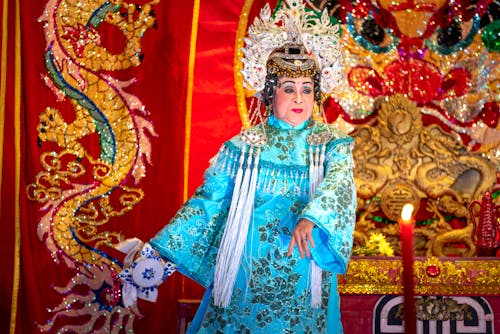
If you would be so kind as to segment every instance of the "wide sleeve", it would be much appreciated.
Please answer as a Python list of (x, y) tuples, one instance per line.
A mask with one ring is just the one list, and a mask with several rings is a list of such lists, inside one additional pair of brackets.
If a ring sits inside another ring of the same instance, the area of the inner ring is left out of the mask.
[(335, 139), (328, 147), (325, 160), (325, 176), (314, 195), (298, 217), (308, 219), (314, 223), (313, 236), (316, 246), (311, 252), (313, 258), (319, 267), (325, 270), (340, 273), (345, 273), (352, 249), (353, 243), (353, 234), (356, 218), (356, 189), (353, 176), (353, 163), (352, 154), (353, 140), (349, 137)]
[(212, 283), (215, 263), (218, 249), (226, 221), (234, 184), (234, 176), (237, 165), (237, 154), (224, 146), (212, 160), (210, 167), (205, 171), (204, 181), (194, 194), (179, 210), (169, 223), (148, 242), (165, 258), (176, 264), (178, 271), (206, 287)]

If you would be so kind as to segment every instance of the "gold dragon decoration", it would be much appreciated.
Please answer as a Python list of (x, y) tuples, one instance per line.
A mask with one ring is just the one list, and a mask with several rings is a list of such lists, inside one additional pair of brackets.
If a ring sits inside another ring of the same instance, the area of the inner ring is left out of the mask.
[(469, 214), (468, 205), (472, 199), (477, 198), (496, 182), (496, 165), (478, 153), (468, 152), (457, 137), (435, 124), (424, 126), (417, 105), (403, 95), (397, 94), (388, 98), (383, 102), (379, 111), (377, 125), (365, 125), (358, 127), (354, 135), (355, 140), (354, 159), (356, 164), (355, 179), (358, 189), (358, 199), (361, 206), (375, 197), (379, 199), (366, 204), (369, 208), (359, 221), (356, 228), (355, 239), (361, 243), (366, 239), (369, 232), (377, 231), (387, 236), (397, 249), (399, 231), (394, 223), (376, 227), (374, 222), (366, 219), (366, 214), (381, 210), (386, 217), (393, 221), (397, 221), (403, 205), (412, 202), (417, 212), (422, 202), (434, 218), (430, 223), (417, 229), (416, 234), (418, 238), (416, 243), (421, 255), (432, 255), (445, 256), (447, 242), (462, 241), (468, 246), (461, 250), (463, 256), (474, 256), (475, 246), (471, 239), (472, 232), (471, 223), (460, 229), (451, 229), (444, 216), (447, 213), (466, 220)]
[[(27, 192), (30, 199), (41, 204), (44, 212), (37, 229), (39, 238), (44, 241), (55, 262), (72, 270), (75, 274), (66, 286), (55, 288), (64, 297), (60, 304), (51, 310), (52, 318), (45, 324), (38, 325), (46, 333), (56, 330), (60, 332), (72, 331), (80, 333), (117, 333), (122, 331), (133, 332), (134, 319), (139, 314), (137, 309), (122, 307), (120, 299), (120, 284), (117, 273), (122, 264), (110, 255), (109, 248), (124, 238), (120, 233), (105, 228), (113, 217), (125, 215), (143, 198), (143, 191), (137, 186), (145, 174), (146, 164), (150, 161), (151, 146), (148, 136), (157, 136), (148, 118), (146, 108), (138, 98), (125, 90), (133, 81), (122, 81), (112, 76), (113, 71), (124, 70), (141, 64), (141, 40), (147, 30), (156, 26), (153, 8), (160, 0), (144, 1), (140, 5), (118, 0), (77, 1), (73, 0), (49, 0), (39, 20), (43, 23), (46, 40), (45, 65), (48, 74), (43, 75), (45, 82), (55, 95), (58, 103), (68, 102), (72, 107), (72, 112), (48, 107), (40, 114), (38, 128), (39, 144), (45, 143), (52, 149), (41, 154), (40, 159), (43, 170), (38, 173), (34, 182), (28, 186)], [(125, 44), (121, 52), (107, 50), (102, 43), (103, 37), (99, 29), (101, 25), (115, 26), (124, 36)], [(87, 286), (86, 293), (82, 293), (82, 286)]]
[[(354, 137), (355, 180), (358, 192), (358, 204), (355, 236), (355, 249), (362, 249), (375, 235), (384, 237), (394, 250), (395, 255), (399, 255), (399, 227), (397, 222), (404, 203), (412, 203), (416, 209), (415, 246), (416, 294), (498, 294), (500, 290), (498, 280), (487, 277), (498, 277), (499, 261), (495, 259), (476, 257), (476, 247), (472, 239), (473, 224), (468, 207), (487, 191), (492, 191), (495, 203), (499, 204), (500, 146), (500, 66), (500, 19), (497, 0), (480, 0), (472, 2), (460, 0), (383, 1), (365, 0), (306, 0), (309, 6), (318, 11), (326, 9), (341, 26), (346, 79), (336, 95), (325, 101), (325, 110), (329, 119)], [(344, 293), (401, 294), (401, 258), (379, 256), (358, 256), (351, 260), (347, 274), (339, 279), (339, 292)]]

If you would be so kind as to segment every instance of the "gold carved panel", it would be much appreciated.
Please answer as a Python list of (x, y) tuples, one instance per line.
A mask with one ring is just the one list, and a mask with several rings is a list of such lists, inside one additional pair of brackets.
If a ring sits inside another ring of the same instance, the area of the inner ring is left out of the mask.
[(491, 189), (497, 181), (496, 164), (477, 152), (473, 152), (465, 146), (458, 134), (435, 123), (425, 124), (422, 110), (412, 101), (403, 95), (394, 95), (381, 100), (376, 120), (359, 126), (352, 134), (355, 144), (353, 153), (355, 164), (355, 179), (358, 196), (358, 216), (355, 233), (355, 245), (363, 245), (374, 232), (384, 235), (395, 251), (395, 255), (399, 255), (399, 229), (397, 221), (404, 203), (414, 204), (417, 223), (415, 230), (415, 253), (420, 256), (445, 256), (470, 257), (475, 255), (475, 246), (471, 239), (472, 227), (469, 217), (469, 204), (472, 200), (480, 198), (485, 191)]
[[(420, 295), (479, 295), (484, 296), (489, 295), (500, 296), (500, 258), (452, 258), (422, 257), (414, 259), (415, 287), (415, 294)], [(351, 260), (346, 274), (338, 276), (339, 283), (338, 287), (341, 294), (403, 294), (402, 273), (402, 263), (400, 257), (355, 257)]]

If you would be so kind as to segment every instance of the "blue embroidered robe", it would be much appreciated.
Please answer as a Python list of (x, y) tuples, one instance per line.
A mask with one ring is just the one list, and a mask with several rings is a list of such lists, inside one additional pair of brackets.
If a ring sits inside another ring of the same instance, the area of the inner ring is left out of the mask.
[[(266, 127), (268, 141), (262, 148), (254, 207), (246, 243), (230, 304), (224, 308), (214, 306), (211, 291), (217, 252), (224, 229), (231, 200), (241, 149), (245, 144), (239, 135), (225, 143), (205, 173), (204, 182), (176, 214), (170, 223), (151, 240), (150, 244), (166, 258), (176, 264), (179, 271), (207, 288), (205, 295), (194, 320), (189, 329), (191, 333), (342, 333), (336, 274), (345, 272), (352, 248), (352, 236), (355, 222), (356, 192), (353, 178), (352, 139), (329, 125), (317, 125), (324, 127), (329, 126), (334, 136), (326, 145), (324, 181), (317, 188), (313, 197), (309, 199), (309, 147), (306, 137), (318, 128), (306, 123), (294, 128), (270, 115)], [(310, 307), (310, 258), (301, 258), (296, 246), (291, 257), (286, 256), (293, 229), (300, 218), (306, 218), (314, 222), (313, 236), (316, 246), (311, 252), (312, 257), (323, 270), (322, 291), (322, 305), (318, 308)]]

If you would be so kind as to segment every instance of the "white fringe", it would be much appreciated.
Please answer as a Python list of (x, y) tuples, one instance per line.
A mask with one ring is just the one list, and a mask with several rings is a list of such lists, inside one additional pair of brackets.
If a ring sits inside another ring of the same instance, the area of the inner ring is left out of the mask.
[(311, 284), (311, 307), (316, 308), (320, 307), (322, 302), (322, 295), (321, 291), (322, 279), (322, 269), (316, 264), (314, 260), (311, 260), (310, 264)]
[(240, 193), (240, 189), (242, 184), (243, 174), (243, 166), (245, 158), (246, 152), (246, 146), (243, 146), (240, 156), (238, 169), (237, 172), (235, 179), (235, 185), (232, 196), (230, 209), (228, 213), (228, 215), (227, 222), (233, 221), (236, 211), (237, 207), (237, 203), (239, 199)]
[[(323, 165), (325, 157), (325, 145), (322, 145), (321, 150), (317, 145), (315, 150), (310, 146), (309, 153), (310, 160), (309, 163), (309, 192), (310, 198), (312, 198), (318, 186), (322, 181), (324, 177), (324, 170)], [(311, 260), (310, 264), (311, 284), (311, 307), (316, 308), (320, 307), (322, 302), (321, 294), (322, 276), (322, 269), (316, 264), (314, 260)]]
[(321, 151), (318, 168), (318, 177), (319, 181), (318, 184), (323, 181), (324, 177), (324, 170), (323, 166), (325, 158), (326, 145), (323, 145), (321, 149)]
[(252, 167), (253, 147), (251, 147), (248, 152), (247, 165), (243, 173), (243, 164), (245, 156), (245, 149), (242, 150), (230, 208), (226, 225), (222, 238), (217, 257), (215, 270), (213, 294), (215, 306), (225, 307), (229, 305), (242, 256), (248, 232), (249, 223), (252, 216), (255, 193), (258, 174), (258, 168), (260, 149), (257, 149), (254, 163)]
[(315, 158), (314, 150), (311, 146), (309, 149), (309, 198), (313, 197), (316, 186), (316, 182), (317, 176), (316, 178)]

